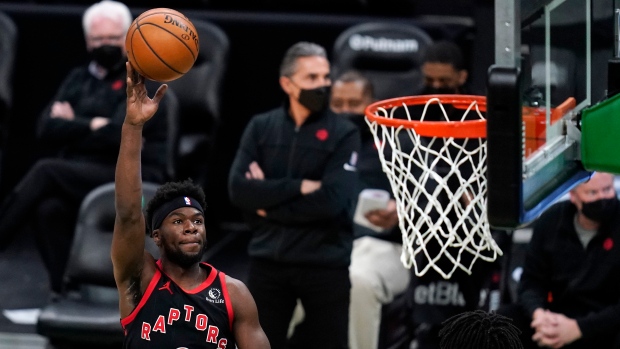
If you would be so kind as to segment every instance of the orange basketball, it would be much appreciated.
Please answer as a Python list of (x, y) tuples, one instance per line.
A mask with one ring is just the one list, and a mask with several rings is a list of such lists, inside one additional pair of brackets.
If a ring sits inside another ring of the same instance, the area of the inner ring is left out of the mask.
[(160, 82), (165, 82), (177, 79), (189, 71), (195, 62), (199, 52), (199, 39), (195, 27), (187, 17), (178, 11), (167, 8), (156, 8), (144, 12), (135, 19), (128, 30), (125, 43), (129, 61), (135, 70), (148, 79)]

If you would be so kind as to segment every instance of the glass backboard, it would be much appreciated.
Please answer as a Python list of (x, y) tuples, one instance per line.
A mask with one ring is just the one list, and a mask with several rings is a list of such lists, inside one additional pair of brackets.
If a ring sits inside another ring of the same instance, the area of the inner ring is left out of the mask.
[(580, 161), (580, 112), (603, 98), (607, 88), (607, 62), (614, 55), (614, 0), (495, 0), (495, 63), (489, 70), (487, 95), (488, 119), (487, 130), (488, 144), (488, 215), (490, 226), (499, 229), (513, 229), (527, 224), (576, 184), (588, 177), (590, 173), (584, 169)]

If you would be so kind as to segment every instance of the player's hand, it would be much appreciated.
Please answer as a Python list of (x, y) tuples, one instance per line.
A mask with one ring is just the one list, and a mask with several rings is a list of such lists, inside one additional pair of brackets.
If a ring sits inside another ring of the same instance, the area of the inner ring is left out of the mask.
[(150, 119), (156, 112), (168, 86), (167, 84), (162, 84), (158, 89), (152, 99), (148, 96), (144, 81), (144, 77), (137, 73), (133, 68), (129, 62), (126, 62), (127, 76), (127, 109), (125, 122), (127, 122), (133, 125), (142, 125)]
[(569, 318), (562, 314), (552, 312), (545, 310), (544, 313), (539, 313), (532, 323), (532, 326), (535, 330), (532, 340), (536, 342), (541, 347), (560, 348), (581, 338), (582, 334), (576, 320)]
[(90, 126), (91, 131), (95, 131), (102, 127), (106, 126), (110, 121), (110, 119), (105, 117), (93, 117), (95, 118), (91, 119)]
[(256, 161), (254, 161), (249, 165), (248, 170), (245, 175), (246, 179), (263, 180), (265, 179), (264, 173)]
[(313, 180), (303, 179), (300, 187), (300, 191), (302, 195), (306, 195), (314, 192), (320, 189), (321, 187), (321, 181), (317, 181)]
[(384, 229), (391, 229), (395, 227), (398, 223), (398, 217), (396, 207), (396, 203), (394, 199), (391, 199), (388, 204), (386, 209), (378, 209), (369, 211), (365, 214), (365, 218), (371, 223)]
[(51, 118), (59, 118), (71, 121), (75, 119), (75, 115), (70, 103), (65, 101), (63, 102), (57, 101), (52, 104), (50, 114)]

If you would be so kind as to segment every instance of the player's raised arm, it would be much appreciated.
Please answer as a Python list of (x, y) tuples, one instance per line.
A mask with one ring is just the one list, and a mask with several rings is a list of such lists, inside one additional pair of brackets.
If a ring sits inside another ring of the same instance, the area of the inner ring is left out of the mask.
[[(131, 278), (138, 276), (143, 267), (145, 238), (145, 222), (142, 211), (141, 151), (142, 145), (142, 132), (144, 124), (154, 115), (167, 88), (167, 85), (161, 85), (152, 99), (148, 97), (143, 77), (134, 72), (130, 64), (126, 62), (127, 74), (127, 103), (126, 116), (122, 128), (121, 141), (115, 176), (115, 201), (116, 215), (112, 245), (111, 255), (114, 268), (114, 276), (121, 295), (129, 288)], [(121, 313), (125, 312), (121, 308)]]

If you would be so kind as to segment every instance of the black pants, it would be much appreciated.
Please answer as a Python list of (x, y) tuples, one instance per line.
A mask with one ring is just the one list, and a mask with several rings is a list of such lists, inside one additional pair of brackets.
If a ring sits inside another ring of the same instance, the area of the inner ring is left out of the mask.
[[(51, 287), (54, 292), (61, 292), (62, 279), (73, 237), (77, 214), (82, 200), (90, 191), (100, 185), (114, 181), (115, 171), (115, 165), (54, 158), (38, 160), (0, 206), (0, 250), (6, 249), (15, 236), (32, 228), (36, 237), (37, 245), (50, 276)], [(160, 178), (147, 168), (146, 172), (152, 180)]]
[(295, 335), (296, 343), (290, 345), (299, 348), (348, 349), (348, 322), (351, 284), (349, 277), (348, 267), (333, 268), (291, 265), (252, 258), (250, 266), (248, 286), (256, 302), (259, 314), (260, 323), (270, 342), (272, 349), (283, 349), (287, 347), (287, 332), (297, 299), (301, 300), (305, 314), (303, 325), (303, 336)]

